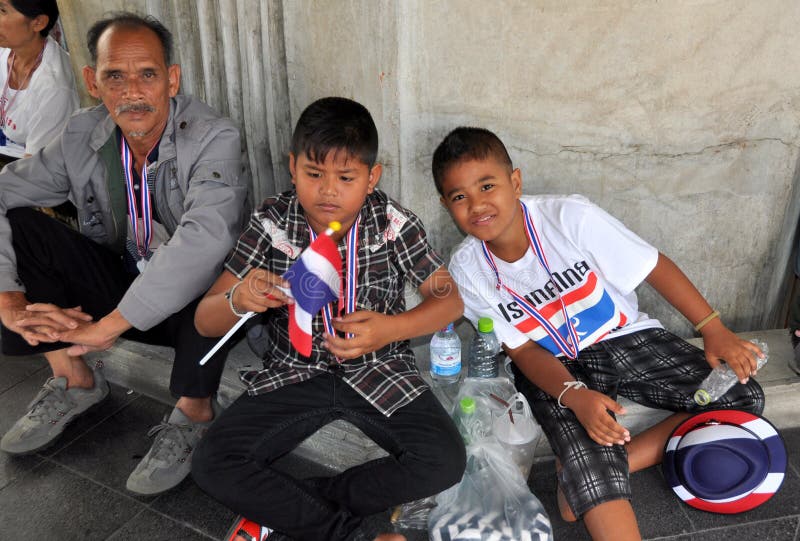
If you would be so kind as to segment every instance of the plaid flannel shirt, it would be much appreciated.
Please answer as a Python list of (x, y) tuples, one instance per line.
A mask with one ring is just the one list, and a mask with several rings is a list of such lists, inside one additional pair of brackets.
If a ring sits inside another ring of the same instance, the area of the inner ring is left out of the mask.
[[(241, 376), (250, 394), (266, 393), (288, 384), (304, 381), (323, 373), (334, 372), (387, 417), (428, 389), (417, 369), (408, 341), (393, 342), (374, 352), (338, 363), (333, 355), (321, 346), (324, 326), (321, 314), (314, 317), (312, 353), (309, 359), (300, 355), (291, 347), (288, 332), (288, 307), (269, 310), (261, 316), (262, 331), (269, 343), (263, 369), (243, 372)], [(417, 288), (444, 262), (428, 243), (422, 223), (417, 216), (377, 190), (367, 197), (360, 214), (356, 308), (392, 315), (405, 311), (404, 287), (407, 283)], [(241, 236), (225, 264), (226, 269), (242, 280), (251, 268), (262, 268), (282, 276), (310, 242), (308, 224), (295, 194), (292, 190), (264, 201), (252, 215), (248, 226)], [(338, 244), (340, 253), (345, 260), (345, 245), (343, 241)], [(334, 302), (333, 313), (338, 313), (338, 302)]]

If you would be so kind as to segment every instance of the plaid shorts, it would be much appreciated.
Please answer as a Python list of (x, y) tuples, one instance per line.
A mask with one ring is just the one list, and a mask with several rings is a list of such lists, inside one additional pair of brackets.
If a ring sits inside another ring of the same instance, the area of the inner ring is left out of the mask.
[[(706, 407), (698, 406), (693, 399), (694, 392), (710, 370), (703, 351), (663, 329), (647, 329), (600, 342), (581, 351), (578, 360), (559, 358), (572, 375), (590, 388), (616, 399), (618, 395), (652, 408), (696, 413), (708, 409), (736, 409), (760, 414), (764, 406), (764, 395), (760, 386), (751, 378), (746, 385), (737, 384), (719, 400)], [(559, 407), (556, 399), (548, 395), (528, 380), (514, 367), (516, 386), (526, 397), (551, 446), (562, 465), (559, 481), (566, 498), (577, 517), (601, 503), (631, 497), (626, 447), (619, 445), (605, 447), (593, 441), (571, 410)]]

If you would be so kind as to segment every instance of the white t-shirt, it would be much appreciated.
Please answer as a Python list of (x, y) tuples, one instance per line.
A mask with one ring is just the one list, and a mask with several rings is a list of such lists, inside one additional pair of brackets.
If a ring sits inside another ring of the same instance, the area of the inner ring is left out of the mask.
[[(19, 91), (9, 88), (5, 99), (10, 100), (16, 94), (11, 107), (6, 113), (6, 125), (3, 130), (7, 138), (12, 142), (25, 147), (25, 153), (32, 154), (45, 146), (59, 135), (71, 115), (78, 107), (79, 101), (68, 53), (54, 40), (48, 37), (41, 63), (33, 73), (26, 89)], [(0, 92), (5, 85), (8, 75), (8, 60), (11, 50), (0, 47)]]
[[(567, 332), (559, 298), (564, 302), (568, 316), (575, 328), (582, 349), (602, 340), (648, 328), (661, 328), (661, 323), (638, 311), (638, 302), (634, 290), (656, 266), (658, 251), (629, 230), (620, 222), (582, 196), (524, 196), (520, 199), (528, 208), (553, 277), (552, 282), (531, 247), (520, 260), (508, 263), (494, 256), (503, 284), (527, 299), (566, 338)], [(531, 339), (558, 356), (562, 353), (538, 321), (524, 312), (504, 288), (498, 289), (495, 276), (483, 254), (480, 241), (470, 236), (462, 242), (451, 259), (449, 269), (457, 283), (465, 305), (465, 316), (477, 326), (477, 320), (484, 315), (493, 318), (496, 335), (508, 348), (515, 349)]]

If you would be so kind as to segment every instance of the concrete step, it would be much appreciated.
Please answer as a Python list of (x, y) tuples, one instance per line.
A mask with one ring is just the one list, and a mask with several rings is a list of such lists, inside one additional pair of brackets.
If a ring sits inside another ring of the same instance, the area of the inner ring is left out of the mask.
[[(110, 381), (144, 394), (168, 404), (175, 404), (168, 390), (172, 354), (170, 349), (120, 340), (111, 351), (92, 355), (104, 360), (106, 375)], [(763, 331), (739, 333), (741, 337), (747, 339), (759, 338), (769, 345), (770, 358), (766, 366), (760, 370), (757, 379), (764, 389), (767, 397), (764, 416), (780, 429), (800, 426), (800, 415), (796, 414), (800, 393), (800, 377), (789, 369), (787, 362), (793, 353), (786, 328)], [(335, 421), (304, 441), (296, 450), (296, 454), (334, 470), (340, 471), (386, 454), (357, 428), (345, 421)], [(245, 389), (238, 378), (238, 371), (247, 366), (257, 366), (260, 362), (250, 351), (244, 340), (233, 348), (228, 358), (219, 393), (219, 401), (226, 407)], [(634, 434), (668, 416), (669, 412), (648, 408), (621, 398), (628, 411), (622, 421)], [(427, 376), (426, 340), (417, 340), (413, 344), (420, 360), (422, 374)], [(537, 446), (536, 461), (549, 459), (553, 454), (543, 437)], [(702, 348), (700, 338), (689, 341)], [(444, 402), (447, 394), (437, 393)]]

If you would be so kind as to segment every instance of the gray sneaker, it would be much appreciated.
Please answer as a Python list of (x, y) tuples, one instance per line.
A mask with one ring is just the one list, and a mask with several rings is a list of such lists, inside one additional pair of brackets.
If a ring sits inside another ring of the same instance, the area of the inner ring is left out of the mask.
[(67, 388), (67, 379), (63, 377), (50, 377), (28, 407), (28, 412), (16, 422), (0, 441), (0, 450), (16, 455), (32, 453), (45, 448), (54, 443), (69, 423), (94, 406), (99, 404), (108, 396), (109, 388), (101, 369), (102, 365), (99, 362), (94, 371), (94, 385), (93, 389)]
[(182, 411), (176, 408), (157, 425), (148, 432), (148, 436), (156, 436), (153, 445), (128, 478), (126, 488), (133, 492), (145, 495), (151, 495), (163, 492), (176, 486), (190, 473), (192, 452), (207, 430), (219, 414), (219, 408), (215, 400), (211, 400), (214, 411), (214, 418), (210, 421), (202, 423), (194, 423), (186, 417)]

